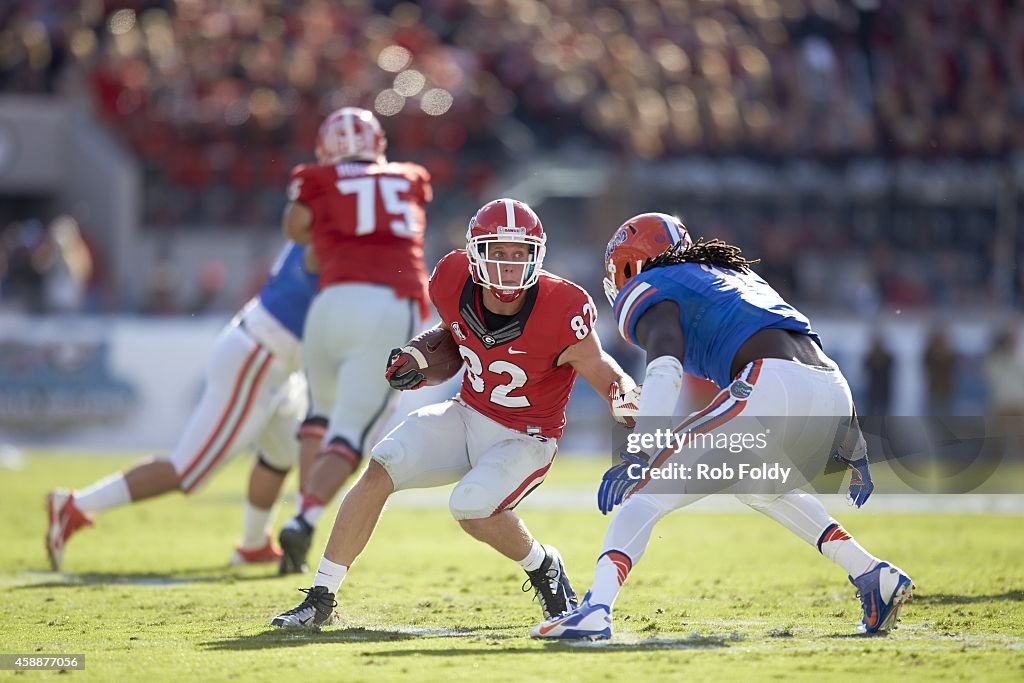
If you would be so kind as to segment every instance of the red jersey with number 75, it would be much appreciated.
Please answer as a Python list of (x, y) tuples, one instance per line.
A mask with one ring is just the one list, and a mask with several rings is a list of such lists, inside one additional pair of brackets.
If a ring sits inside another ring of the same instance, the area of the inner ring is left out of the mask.
[[(565, 409), (576, 374), (571, 365), (556, 366), (562, 352), (591, 335), (596, 315), (596, 307), (586, 291), (572, 282), (543, 271), (537, 284), (522, 294), (525, 304), (518, 314), (511, 316), (487, 316), (483, 307), (482, 290), (470, 277), (468, 257), (463, 249), (449, 253), (437, 265), (429, 282), (429, 295), (445, 326), (451, 331), (465, 361), (466, 369), (460, 393), (462, 401), (487, 417), (517, 431), (552, 438), (561, 436), (565, 423)], [(488, 317), (497, 327), (488, 327)]]
[(311, 209), (313, 216), (312, 230), (314, 251), (321, 263), (320, 288), (340, 283), (352, 282), (378, 284), (391, 287), (398, 297), (418, 300), (425, 318), (427, 295), (427, 272), (423, 260), (423, 237), (426, 225), (425, 206), (433, 199), (429, 173), (417, 164), (392, 162), (386, 163), (344, 162), (339, 164), (301, 165), (292, 170), (289, 200), (303, 203)]

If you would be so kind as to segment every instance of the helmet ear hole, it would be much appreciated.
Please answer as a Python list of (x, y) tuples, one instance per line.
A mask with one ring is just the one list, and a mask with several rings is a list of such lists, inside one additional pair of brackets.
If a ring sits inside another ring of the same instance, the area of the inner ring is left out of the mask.
[(630, 279), (633, 275), (632, 271), (632, 267), (630, 263), (626, 263), (623, 269), (623, 273), (626, 279)]

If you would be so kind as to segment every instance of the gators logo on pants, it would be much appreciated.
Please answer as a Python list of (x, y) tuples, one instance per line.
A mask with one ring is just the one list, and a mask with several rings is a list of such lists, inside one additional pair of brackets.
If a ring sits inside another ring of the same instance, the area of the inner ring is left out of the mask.
[(730, 386), (730, 394), (737, 399), (744, 399), (748, 398), (752, 391), (752, 386), (741, 380), (735, 380)]

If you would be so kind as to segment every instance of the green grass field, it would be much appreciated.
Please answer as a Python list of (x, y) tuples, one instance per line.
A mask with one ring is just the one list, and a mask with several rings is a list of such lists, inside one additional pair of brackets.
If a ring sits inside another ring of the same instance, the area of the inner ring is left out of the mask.
[[(389, 508), (368, 549), (340, 590), (339, 623), (320, 633), (285, 633), (266, 626), (271, 615), (297, 604), (310, 577), (276, 577), (270, 567), (226, 568), (226, 562), (240, 529), (246, 463), (231, 464), (208, 489), (189, 501), (175, 496), (109, 512), (68, 544), (63, 575), (46, 572), (44, 492), (53, 486), (82, 486), (130, 462), (126, 458), (32, 453), (22, 471), (0, 471), (0, 576), (2, 653), (85, 653), (87, 670), (62, 674), (75, 680), (363, 681), (726, 680), (1024, 680), (1024, 544), (1020, 516), (969, 514), (899, 514), (836, 510), (845, 527), (873, 552), (899, 564), (918, 582), (917, 596), (904, 611), (901, 629), (884, 639), (854, 636), (860, 609), (843, 571), (755, 512), (675, 512), (655, 529), (655, 541), (615, 607), (616, 638), (608, 644), (547, 644), (530, 641), (526, 632), (540, 617), (540, 608), (519, 590), (523, 576), (518, 567), (467, 537), (441, 506), (419, 507), (397, 501)], [(546, 509), (528, 501), (520, 510), (536, 536), (560, 548), (579, 592), (586, 590), (607, 521), (594, 508)], [(598, 478), (604, 463), (562, 457), (543, 488), (579, 489)], [(0, 676), (18, 680), (57, 678), (61, 672), (4, 672)], [(311, 560), (319, 558), (330, 518), (318, 529)]]

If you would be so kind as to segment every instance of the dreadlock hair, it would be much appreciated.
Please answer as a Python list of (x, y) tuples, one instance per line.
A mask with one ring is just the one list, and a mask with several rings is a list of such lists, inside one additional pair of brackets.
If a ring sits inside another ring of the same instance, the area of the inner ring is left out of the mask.
[(644, 264), (641, 270), (646, 271), (657, 267), (687, 263), (697, 263), (742, 272), (748, 272), (751, 266), (760, 262), (760, 259), (749, 260), (743, 257), (740, 248), (718, 239), (706, 241), (701, 237), (688, 248), (684, 242), (678, 242), (659, 255), (649, 259)]

